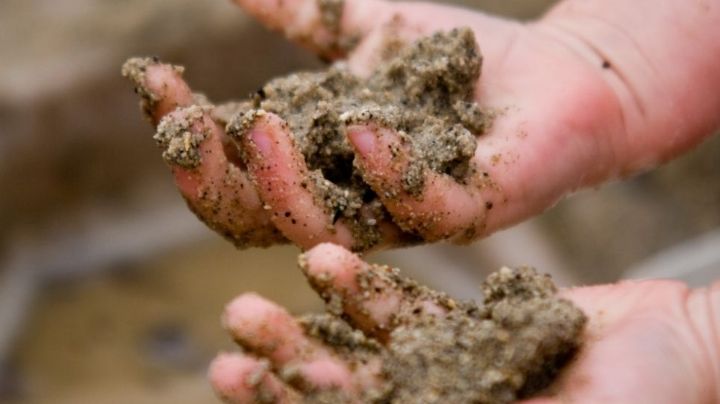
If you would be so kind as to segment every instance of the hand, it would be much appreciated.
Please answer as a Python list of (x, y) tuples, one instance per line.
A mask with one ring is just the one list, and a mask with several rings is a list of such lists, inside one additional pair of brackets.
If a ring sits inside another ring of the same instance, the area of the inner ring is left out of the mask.
[[(407, 153), (393, 130), (374, 124), (348, 127), (347, 133), (364, 179), (376, 192), (393, 219), (379, 224), (383, 247), (403, 244), (408, 233), (428, 241), (449, 238), (459, 242), (486, 235), (545, 210), (569, 192), (653, 166), (697, 144), (718, 123), (716, 115), (704, 113), (720, 102), (701, 77), (714, 77), (707, 60), (684, 54), (693, 66), (662, 67), (660, 73), (646, 73), (656, 60), (636, 64), (638, 49), (617, 48), (613, 31), (597, 38), (590, 35), (599, 22), (610, 20), (605, 26), (612, 26), (612, 16), (601, 15), (580, 28), (585, 16), (567, 3), (539, 22), (527, 24), (491, 17), (472, 11), (420, 3), (392, 3), (376, 0), (346, 0), (339, 26), (326, 27), (315, 0), (235, 0), (244, 9), (270, 27), (283, 31), (286, 35), (330, 59), (346, 58), (351, 69), (359, 75), (367, 74), (380, 59), (388, 29), (408, 41), (432, 32), (467, 25), (474, 30), (484, 57), (483, 73), (475, 92), (477, 101), (487, 110), (497, 112), (492, 128), (479, 139), (474, 160), (477, 174), (462, 185), (447, 176), (428, 171), (420, 196), (403, 193), (400, 184)], [(343, 222), (331, 227), (330, 216), (315, 200), (303, 158), (292, 145), (292, 137), (278, 117), (270, 113), (259, 119), (242, 142), (244, 147), (253, 147), (260, 153), (251, 153), (246, 167), (239, 160), (222, 129), (207, 113), (192, 126), (197, 133), (209, 133), (202, 145), (202, 162), (197, 170), (173, 167), (179, 188), (199, 217), (239, 245), (267, 245), (288, 239), (306, 249), (323, 241), (351, 247), (357, 243)], [(188, 107), (196, 101), (176, 70), (166, 65), (149, 65), (140, 85), (155, 99), (150, 111), (155, 121), (177, 107)], [(713, 10), (689, 22), (707, 26), (718, 13)], [(679, 38), (662, 44), (690, 53)], [(341, 45), (357, 39), (357, 45), (347, 55)], [(697, 73), (693, 82), (671, 79), (686, 77), (679, 73)], [(400, 195), (385, 199), (383, 189), (397, 189)], [(686, 100), (689, 94), (701, 94), (705, 98)], [(716, 46), (708, 46), (708, 53), (717, 55)], [(620, 3), (617, 14), (621, 16), (626, 3)], [(174, 111), (179, 120), (187, 110)], [(666, 99), (678, 101), (668, 108)], [(668, 126), (673, 128), (672, 138), (666, 133)], [(669, 91), (681, 87), (681, 95)], [(391, 155), (387, 146), (399, 152)], [(599, 6), (604, 11), (613, 7)]]
[[(543, 397), (529, 400), (527, 404), (556, 403), (709, 403), (719, 399), (720, 342), (717, 338), (720, 322), (720, 283), (711, 290), (690, 291), (679, 282), (645, 281), (567, 290), (562, 294), (583, 309), (589, 318), (582, 348), (577, 357)], [(272, 402), (283, 403), (299, 402), (304, 395), (339, 388), (352, 397), (377, 386), (381, 357), (370, 358), (363, 366), (352, 367), (332, 348), (305, 334), (298, 322), (282, 308), (251, 292), (237, 298), (227, 306), (222, 322), (234, 339), (245, 348), (244, 353), (223, 353), (216, 358), (210, 369), (210, 379), (219, 396), (230, 403)], [(390, 318), (404, 306), (417, 307), (417, 298), (392, 289), (367, 300), (353, 300), (359, 287), (356, 279), (371, 268), (353, 254), (337, 246), (323, 243), (306, 253), (305, 274), (319, 293), (339, 293), (343, 298), (345, 315), (365, 333), (388, 345), (391, 328)], [(296, 369), (298, 374), (292, 385), (284, 383), (278, 375), (287, 367)], [(425, 309), (436, 315), (443, 315), (443, 309), (425, 301)]]

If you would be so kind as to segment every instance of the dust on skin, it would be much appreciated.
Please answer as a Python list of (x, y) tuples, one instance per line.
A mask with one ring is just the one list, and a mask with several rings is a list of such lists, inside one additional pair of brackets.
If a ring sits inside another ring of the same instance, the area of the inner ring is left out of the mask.
[[(430, 289), (400, 275), (399, 270), (385, 266), (375, 266), (369, 271), (364, 271), (357, 280), (360, 290), (347, 299), (353, 299), (352, 307), (362, 306), (362, 302), (393, 289), (404, 294), (411, 303), (401, 307), (391, 320), (390, 330), (372, 330), (367, 336), (353, 328), (342, 314), (342, 307), (348, 304), (338, 293), (330, 292), (331, 278), (310, 281), (327, 303), (327, 314), (306, 315), (302, 321), (308, 334), (330, 346), (352, 367), (364, 364), (374, 357), (382, 359), (381, 384), (376, 388), (363, 392), (360, 403), (507, 403), (532, 396), (547, 387), (580, 348), (582, 332), (587, 321), (586, 315), (568, 300), (558, 297), (556, 288), (548, 276), (539, 274), (532, 268), (504, 268), (490, 275), (481, 287), (486, 300), (481, 303), (456, 301), (444, 294)], [(350, 398), (337, 390), (306, 398), (306, 403), (357, 402), (358, 397)], [(428, 300), (445, 310), (444, 317), (427, 311)], [(306, 265), (301, 257), (300, 266)]]

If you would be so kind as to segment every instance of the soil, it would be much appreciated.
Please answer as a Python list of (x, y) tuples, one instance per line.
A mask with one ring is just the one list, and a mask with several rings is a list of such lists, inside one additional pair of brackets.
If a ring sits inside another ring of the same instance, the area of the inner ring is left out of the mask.
[[(353, 153), (344, 133), (346, 124), (373, 121), (395, 129), (410, 141), (416, 158), (415, 163), (462, 179), (468, 171), (468, 162), (474, 153), (476, 144), (475, 135), (482, 133), (488, 121), (473, 99), (473, 92), (480, 73), (481, 58), (471, 29), (457, 29), (446, 33), (437, 33), (405, 48), (396, 57), (381, 64), (369, 78), (365, 79), (353, 75), (345, 64), (337, 64), (322, 72), (294, 74), (271, 81), (255, 94), (252, 107), (275, 113), (287, 121), (310, 169), (320, 170), (324, 176), (340, 186), (353, 187), (352, 178), (359, 175), (352, 167)], [(423, 176), (413, 169), (405, 178), (405, 191), (418, 194), (423, 186)], [(248, 125), (235, 125), (230, 134), (241, 135)]]
[[(457, 302), (443, 293), (431, 290), (401, 276), (398, 270), (384, 266), (376, 266), (358, 281), (362, 288), (352, 299), (367, 299), (392, 287), (410, 297), (411, 304), (406, 304), (392, 320), (392, 330), (389, 334), (373, 333), (377, 338), (366, 336), (349, 325), (342, 314), (343, 300), (339, 295), (327, 292), (326, 280), (313, 285), (327, 302), (328, 314), (306, 316), (301, 321), (308, 333), (331, 347), (352, 366), (367, 363), (368, 359), (379, 356), (382, 360), (384, 384), (375, 389), (363, 392), (362, 403), (508, 403), (535, 395), (547, 387), (578, 350), (581, 344), (581, 335), (587, 320), (584, 314), (569, 301), (556, 296), (557, 291), (549, 276), (539, 274), (530, 268), (504, 268), (488, 277), (482, 287), (485, 298), (483, 303)], [(325, 392), (305, 398), (307, 403), (330, 403), (355, 402), (338, 391)], [(427, 300), (446, 310), (446, 316), (426, 312)]]
[(185, 108), (185, 113), (181, 114), (173, 119), (162, 120), (157, 127), (157, 131), (153, 138), (161, 149), (163, 149), (162, 157), (169, 164), (186, 168), (195, 168), (201, 163), (201, 154), (199, 150), (200, 145), (207, 135), (206, 133), (201, 133), (191, 130), (193, 124), (202, 120), (204, 114), (209, 108), (196, 105)]
[(376, 239), (367, 240), (367, 235), (373, 235), (373, 226), (359, 219), (359, 208), (377, 200), (377, 196), (363, 180), (353, 163), (354, 155), (345, 133), (348, 124), (373, 122), (396, 130), (411, 149), (411, 162), (403, 178), (404, 191), (421, 199), (425, 173), (427, 169), (450, 175), (461, 183), (472, 170), (470, 162), (476, 147), (476, 136), (484, 132), (490, 120), (473, 100), (473, 92), (480, 74), (481, 57), (471, 29), (464, 28), (433, 34), (401, 49), (394, 58), (386, 60), (366, 79), (354, 75), (345, 64), (339, 63), (322, 72), (302, 72), (273, 80), (258, 91), (250, 102), (235, 104), (236, 114), (227, 127), (228, 134), (236, 137), (243, 136), (258, 115), (266, 111), (277, 114), (287, 122), (311, 172), (319, 193), (318, 197), (336, 220), (341, 217), (353, 225), (358, 240), (364, 240), (358, 250), (370, 248)]

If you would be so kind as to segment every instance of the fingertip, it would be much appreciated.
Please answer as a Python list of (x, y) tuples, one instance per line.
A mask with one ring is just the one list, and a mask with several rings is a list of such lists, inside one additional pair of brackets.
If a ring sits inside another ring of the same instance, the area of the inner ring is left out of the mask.
[(364, 157), (365, 156), (370, 155), (375, 151), (376, 143), (376, 135), (370, 127), (362, 125), (352, 125), (347, 128), (347, 137), (357, 153)]
[(281, 365), (298, 357), (302, 351), (308, 347), (309, 343), (297, 321), (282, 307), (254, 293), (246, 293), (234, 299), (227, 305), (222, 317), (222, 324), (238, 343), (249, 350), (269, 359), (275, 363)]
[(149, 64), (146, 69), (146, 81), (145, 83), (148, 88), (159, 96), (171, 99), (179, 103), (192, 101), (192, 94), (189, 87), (182, 77), (184, 71), (184, 67), (161, 63), (155, 64)]
[(252, 110), (241, 116), (236, 117), (230, 128), (230, 134), (233, 139), (241, 144), (241, 147), (249, 148), (260, 154), (256, 156), (249, 156), (251, 160), (254, 159), (259, 163), (267, 159), (277, 159), (280, 157), (284, 157), (289, 160), (288, 164), (296, 163), (293, 157), (297, 157), (294, 147), (294, 140), (286, 122), (279, 116), (273, 113), (260, 109)]
[(358, 291), (355, 279), (356, 275), (366, 264), (355, 254), (340, 246), (330, 243), (323, 243), (313, 248), (304, 254), (304, 259), (305, 265), (301, 265), (302, 269), (313, 284), (319, 287), (329, 287), (335, 289), (346, 290), (350, 292)]
[(248, 381), (254, 373), (262, 373), (267, 371), (267, 364), (253, 359), (241, 354), (220, 353), (212, 362), (208, 371), (208, 376), (211, 384), (218, 395), (223, 401), (231, 403), (250, 403), (254, 401), (255, 395), (255, 388)]
[(251, 140), (258, 152), (259, 152), (264, 156), (268, 156), (271, 152), (271, 148), (272, 146), (271, 141), (267, 134), (267, 131), (265, 130), (255, 128), (249, 132), (249, 136)]
[(238, 334), (253, 334), (254, 330), (263, 327), (260, 323), (264, 321), (275, 322), (281, 321), (286, 318), (290, 319), (290, 316), (283, 308), (255, 293), (251, 292), (247, 292), (233, 299), (230, 303), (226, 305), (222, 318), (222, 323), (225, 328)]
[(278, 379), (270, 370), (270, 363), (266, 360), (259, 360), (243, 354), (233, 353), (221, 353), (213, 360), (208, 371), (208, 377), (213, 388), (221, 400), (228, 403), (238, 404), (262, 402), (284, 403), (289, 402), (293, 392)]
[(182, 77), (184, 67), (162, 63), (158, 58), (131, 58), (123, 65), (122, 74), (133, 82), (137, 93), (141, 96), (143, 109), (155, 126), (163, 117), (177, 108), (190, 106), (194, 101), (194, 97), (190, 88)]
[(407, 168), (409, 161), (407, 146), (397, 132), (378, 123), (370, 122), (362, 124), (355, 124), (348, 127), (346, 132), (349, 142), (355, 151), (358, 165), (364, 178), (375, 191), (385, 190), (378, 193), (381, 198), (389, 193), (396, 194), (406, 194), (402, 184), (402, 177)]

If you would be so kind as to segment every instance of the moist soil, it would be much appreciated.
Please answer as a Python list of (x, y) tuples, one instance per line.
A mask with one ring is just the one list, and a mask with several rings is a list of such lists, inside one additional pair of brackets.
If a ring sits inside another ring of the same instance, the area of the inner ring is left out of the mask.
[(386, 217), (376, 195), (364, 181), (353, 163), (354, 154), (346, 136), (346, 126), (358, 123), (373, 123), (396, 130), (404, 143), (409, 145), (411, 161), (403, 177), (403, 191), (421, 199), (426, 169), (452, 176), (461, 183), (471, 171), (470, 160), (476, 149), (476, 136), (485, 130), (489, 120), (472, 98), (480, 74), (481, 58), (473, 33), (470, 29), (464, 28), (434, 34), (402, 48), (395, 56), (382, 62), (368, 78), (355, 76), (345, 64), (339, 63), (322, 72), (303, 72), (272, 80), (256, 93), (246, 105), (248, 109), (242, 116), (240, 110), (228, 126), (230, 136), (243, 136), (260, 110), (275, 113), (286, 121), (311, 172), (322, 203), (335, 220), (342, 218), (351, 225), (359, 243), (354, 249), (365, 250), (380, 241), (374, 223), (361, 220), (359, 210), (364, 205), (377, 208), (376, 217)]
[[(353, 307), (392, 288), (408, 297), (411, 303), (404, 305), (392, 320), (389, 333), (371, 332), (374, 338), (355, 330), (342, 314), (343, 298), (337, 294), (327, 292), (330, 279), (313, 284), (329, 305), (327, 314), (305, 316), (301, 321), (308, 333), (331, 347), (353, 366), (359, 366), (375, 356), (383, 361), (382, 374), (383, 384), (376, 389), (363, 392), (362, 403), (508, 403), (535, 395), (547, 387), (580, 348), (582, 331), (587, 320), (584, 314), (568, 300), (558, 297), (556, 288), (548, 275), (540, 275), (530, 268), (504, 268), (490, 275), (482, 285), (484, 303), (458, 302), (439, 292), (431, 290), (401, 276), (397, 270), (386, 266), (375, 266), (358, 280), (361, 289), (353, 298)], [(357, 402), (337, 391), (325, 391), (305, 398), (307, 403), (330, 403)], [(426, 312), (427, 300), (447, 311), (444, 317)]]

